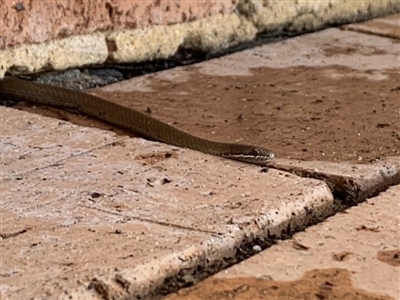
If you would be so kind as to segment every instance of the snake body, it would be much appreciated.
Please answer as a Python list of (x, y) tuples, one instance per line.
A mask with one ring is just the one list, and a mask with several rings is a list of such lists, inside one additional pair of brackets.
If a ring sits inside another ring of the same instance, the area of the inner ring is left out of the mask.
[(70, 109), (107, 122), (138, 134), (146, 138), (166, 143), (180, 147), (187, 148), (214, 155), (249, 163), (264, 165), (274, 158), (274, 154), (267, 149), (261, 147), (243, 144), (219, 142), (201, 138), (180, 130), (170, 125), (138, 111), (118, 104), (100, 97), (81, 92), (75, 91), (53, 86), (22, 80), (12, 77), (7, 76), (0, 81), (0, 97), (18, 101), (26, 101), (43, 104), (59, 108)]

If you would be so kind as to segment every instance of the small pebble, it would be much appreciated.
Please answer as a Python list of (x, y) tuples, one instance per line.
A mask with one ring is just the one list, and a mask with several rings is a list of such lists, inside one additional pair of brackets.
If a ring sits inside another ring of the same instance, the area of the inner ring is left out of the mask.
[(252, 251), (261, 252), (262, 250), (262, 248), (258, 245), (254, 245), (252, 249), (254, 250)]

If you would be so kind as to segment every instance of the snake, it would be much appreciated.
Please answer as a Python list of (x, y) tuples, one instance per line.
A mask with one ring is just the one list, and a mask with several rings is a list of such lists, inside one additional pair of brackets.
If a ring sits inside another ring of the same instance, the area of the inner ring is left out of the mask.
[(186, 148), (209, 154), (256, 165), (265, 165), (274, 158), (274, 154), (269, 150), (263, 147), (236, 143), (229, 143), (210, 140), (193, 135), (157, 119), (147, 114), (94, 95), (83, 92), (71, 90), (46, 84), (24, 80), (11, 76), (5, 76), (0, 82), (0, 97), (11, 100), (37, 103), (58, 108), (72, 110), (120, 127), (130, 132), (135, 133), (144, 138), (165, 143), (182, 148)]

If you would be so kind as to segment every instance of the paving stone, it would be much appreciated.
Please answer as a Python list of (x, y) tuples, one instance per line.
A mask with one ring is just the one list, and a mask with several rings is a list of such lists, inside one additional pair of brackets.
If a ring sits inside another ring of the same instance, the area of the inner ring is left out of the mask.
[(24, 113), (11, 108), (0, 106), (0, 113), (2, 120), (2, 125), (0, 128), (0, 149), (1, 153), (0, 162), (0, 176), (4, 177), (17, 175), (21, 176), (34, 170), (56, 165), (69, 157), (78, 156), (93, 149), (105, 147), (124, 139), (107, 132), (97, 131), (93, 132), (90, 128), (74, 126), (69, 123), (55, 119), (41, 117), (37, 115)]
[[(90, 129), (3, 107), (0, 114), (4, 124), (2, 148), (1, 212), (2, 216), (1, 241), (2, 255), (8, 259), (3, 262), (2, 296), (6, 298), (21, 298), (55, 296), (65, 293), (75, 299), (93, 297), (106, 291), (109, 297), (144, 295), (162, 284), (166, 278), (177, 276), (183, 280), (196, 280), (187, 275), (199, 268), (205, 268), (203, 276), (251, 253), (255, 243), (265, 246), (275, 240), (325, 218), (332, 213), (333, 196), (324, 181), (299, 177), (286, 172), (253, 166), (137, 138), (119, 137), (112, 133), (96, 129)], [(237, 253), (237, 247), (242, 247), (243, 254)], [(119, 282), (125, 282), (125, 289)]]

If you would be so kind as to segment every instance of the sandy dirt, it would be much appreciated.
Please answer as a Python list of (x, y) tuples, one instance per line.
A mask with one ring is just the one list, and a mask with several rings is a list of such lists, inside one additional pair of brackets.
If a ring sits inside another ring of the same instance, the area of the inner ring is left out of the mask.
[(350, 278), (351, 274), (347, 270), (341, 269), (327, 269), (323, 270), (315, 270), (308, 272), (299, 280), (290, 282), (280, 282), (269, 279), (245, 278), (216, 279), (212, 278), (207, 279), (193, 287), (180, 290), (178, 293), (167, 296), (162, 300), (226, 300), (230, 299), (241, 300), (261, 299), (276, 300), (290, 299), (293, 300), (331, 300), (335, 299), (348, 300), (395, 300), (391, 297), (383, 295), (378, 295), (361, 290), (353, 286)]

